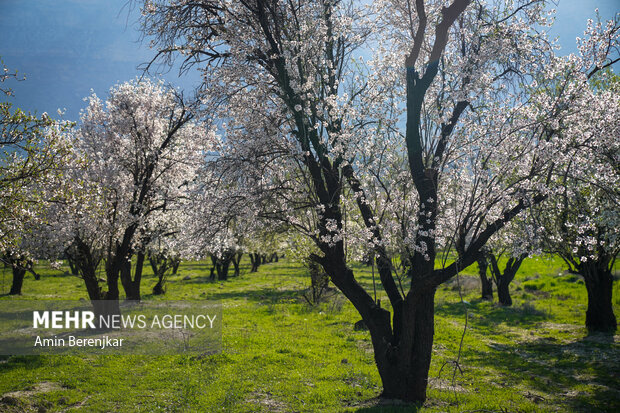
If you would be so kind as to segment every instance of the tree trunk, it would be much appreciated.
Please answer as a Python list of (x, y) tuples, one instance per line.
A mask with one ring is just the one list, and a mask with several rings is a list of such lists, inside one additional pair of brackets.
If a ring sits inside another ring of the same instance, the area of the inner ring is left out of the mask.
[(93, 301), (105, 299), (103, 293), (99, 285), (99, 281), (96, 274), (96, 271), (100, 261), (95, 256), (87, 244), (83, 242), (80, 238), (76, 237), (71, 247), (67, 249), (66, 254), (68, 262), (74, 264), (71, 264), (84, 281), (90, 300)]
[(512, 301), (509, 288), (511, 283), (514, 279), (519, 268), (523, 261), (527, 256), (527, 254), (523, 254), (518, 257), (510, 257), (507, 261), (503, 274), (499, 268), (497, 259), (493, 253), (488, 254), (491, 264), (491, 269), (498, 293), (498, 301), (501, 306), (512, 306)]
[(258, 269), (261, 263), (260, 255), (257, 253), (250, 253), (251, 267), (250, 273), (251, 272), (257, 272)]
[(510, 293), (509, 287), (510, 283), (506, 277), (501, 277), (497, 286), (498, 297), (498, 301), (500, 305), (505, 306), (511, 306), (513, 302)]
[(481, 295), (482, 299), (493, 301), (493, 289), (492, 280), (487, 277), (487, 269), (488, 265), (487, 261), (486, 256), (482, 255), (477, 261), (481, 283), (482, 290)]
[(143, 269), (145, 257), (145, 253), (141, 251), (137, 253), (136, 266), (133, 279), (131, 275), (131, 259), (125, 260), (122, 264), (120, 274), (121, 280), (126, 296), (126, 300), (131, 301), (141, 301), (141, 290), (140, 292), (141, 277)]
[(238, 253), (233, 256), (232, 261), (234, 268), (234, 276), (237, 277), (240, 275), (240, 262), (243, 255), (243, 253)]
[(175, 275), (177, 274), (179, 266), (180, 266), (181, 261), (182, 260), (177, 258), (173, 260), (172, 270), (172, 274)]
[(163, 254), (149, 254), (149, 261), (154, 274), (157, 277), (158, 281), (151, 292), (155, 295), (161, 295), (165, 294), (165, 289), (164, 287), (166, 279), (166, 273), (170, 267), (174, 271), (175, 266), (179, 267), (178, 266), (179, 260), (166, 258)]
[(72, 259), (68, 253), (66, 255), (67, 262), (70, 269), (71, 274), (77, 276), (79, 275), (79, 269), (77, 264), (73, 258)]
[(613, 311), (612, 301), (613, 279), (610, 269), (605, 265), (599, 265), (595, 262), (582, 263), (579, 270), (584, 279), (588, 296), (588, 305), (586, 313), (586, 326), (589, 331), (594, 332), (612, 332), (617, 330), (617, 321)]
[(426, 399), (426, 391), (428, 384), (428, 374), (430, 367), (434, 334), (434, 290), (423, 292), (417, 296), (412, 294), (406, 298), (404, 303), (405, 315), (403, 322), (402, 336), (397, 346), (382, 344), (375, 346), (375, 358), (383, 386), (382, 398), (397, 399), (422, 404)]
[(22, 287), (24, 278), (26, 271), (24, 267), (18, 264), (14, 264), (12, 268), (13, 277), (12, 282), (11, 288), (9, 294), (10, 295), (21, 295)]
[(228, 276), (228, 271), (232, 260), (232, 256), (227, 255), (222, 258), (218, 258), (216, 267), (218, 278), (219, 281), (223, 281), (227, 280)]
[(383, 386), (382, 397), (420, 403), (425, 402), (434, 333), (434, 302), (435, 288), (419, 287), (413, 282), (411, 290), (405, 299), (398, 304), (399, 310), (395, 309), (393, 321), (394, 333), (391, 326), (390, 313), (379, 306), (356, 281), (351, 270), (346, 265), (342, 248), (331, 256), (329, 249), (324, 249), (325, 257), (312, 256), (320, 262), (332, 281), (356, 307), (369, 330), (373, 344), (375, 359)]
[(162, 278), (159, 278), (158, 281), (155, 286), (154, 286), (152, 291), (153, 295), (161, 295), (165, 294), (165, 290), (163, 286), (163, 282)]

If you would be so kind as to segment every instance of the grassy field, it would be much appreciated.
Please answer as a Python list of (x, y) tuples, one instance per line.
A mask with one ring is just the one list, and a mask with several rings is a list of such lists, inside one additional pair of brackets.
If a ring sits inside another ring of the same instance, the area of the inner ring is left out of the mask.
[[(354, 331), (353, 326), (360, 318), (348, 301), (335, 292), (319, 306), (309, 306), (301, 296), (310, 282), (305, 268), (283, 259), (278, 263), (261, 266), (258, 273), (249, 273), (247, 262), (240, 277), (223, 282), (209, 282), (207, 263), (185, 263), (170, 281), (166, 296), (144, 296), (144, 300), (183, 299), (217, 299), (223, 303), (223, 352), (217, 355), (201, 357), (177, 356), (26, 356), (0, 358), (0, 412), (44, 411), (95, 411), (300, 412), (411, 412), (413, 407), (377, 399), (381, 389), (368, 331)], [(436, 302), (435, 340), (427, 401), (421, 412), (449, 411), (508, 412), (551, 411), (620, 411), (620, 336), (588, 335), (584, 325), (587, 290), (578, 276), (564, 274), (559, 260), (542, 258), (526, 260), (512, 286), (514, 306), (506, 309), (481, 299), (475, 265), (438, 290)], [(21, 298), (2, 295), (1, 300), (88, 298), (81, 279), (41, 266), (42, 280), (35, 281), (27, 274)], [(355, 266), (357, 277), (372, 290), (370, 267)], [(614, 283), (614, 311), (620, 317), (620, 283)], [(147, 267), (142, 292), (150, 292), (155, 281)], [(10, 272), (4, 269), (2, 293), (10, 288)]]

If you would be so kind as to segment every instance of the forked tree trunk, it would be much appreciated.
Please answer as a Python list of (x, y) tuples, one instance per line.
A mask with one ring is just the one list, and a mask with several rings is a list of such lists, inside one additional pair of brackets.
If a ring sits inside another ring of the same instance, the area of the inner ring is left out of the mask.
[(343, 254), (323, 258), (314, 256), (314, 259), (321, 263), (335, 285), (342, 291), (358, 310), (370, 332), (376, 362), (383, 386), (382, 397), (420, 403), (425, 402), (434, 334), (434, 302), (435, 288), (413, 288), (401, 304), (402, 316), (395, 310), (393, 323), (394, 332), (391, 325), (390, 313), (375, 303), (353, 277), (353, 272), (346, 265)]
[(126, 300), (131, 301), (141, 301), (141, 293), (140, 289), (141, 279), (145, 257), (145, 252), (138, 252), (137, 255), (136, 266), (133, 279), (131, 273), (131, 260), (127, 259), (122, 263), (120, 273), (121, 280), (126, 296)]
[(613, 283), (613, 279), (610, 268), (606, 265), (596, 262), (587, 262), (580, 265), (579, 272), (584, 278), (588, 296), (588, 305), (586, 313), (586, 326), (589, 331), (594, 332), (612, 332), (617, 330), (617, 321), (613, 311), (612, 299)]
[(155, 286), (153, 287), (152, 292), (155, 295), (161, 295), (165, 294), (165, 289), (166, 273), (170, 268), (174, 271), (175, 266), (178, 267), (179, 260), (169, 259), (163, 255), (157, 254), (149, 254), (149, 261), (154, 274), (158, 280)]
[(232, 259), (232, 263), (234, 267), (234, 276), (237, 277), (240, 275), (240, 264), (243, 253), (238, 253), (234, 255)]
[(107, 329), (101, 322), (101, 317), (109, 317), (116, 314), (120, 314), (118, 282), (118, 272), (115, 277), (111, 277), (109, 272), (110, 266), (106, 262), (106, 271), (108, 290), (107, 292), (103, 292), (96, 273), (100, 260), (87, 244), (82, 241), (78, 236), (76, 238), (69, 254), (84, 282), (95, 313), (95, 325), (100, 329)]
[(527, 254), (523, 254), (518, 257), (510, 257), (507, 261), (503, 273), (499, 270), (498, 261), (494, 254), (491, 253), (488, 255), (491, 262), (491, 270), (493, 274), (493, 277), (497, 287), (499, 304), (505, 306), (512, 306), (512, 299), (510, 293), (510, 285), (514, 278), (523, 261), (527, 256)]
[(428, 291), (417, 296), (411, 295), (405, 299), (402, 335), (396, 348), (381, 343), (378, 349), (375, 345), (375, 358), (383, 386), (382, 397), (407, 401), (417, 403), (423, 403), (426, 398), (426, 391), (428, 383), (428, 374), (430, 367), (434, 334), (434, 291)]
[(217, 277), (218, 281), (223, 281), (227, 280), (229, 268), (232, 261), (232, 254), (226, 254), (221, 259), (211, 254), (211, 258), (213, 266), (211, 270), (210, 278), (214, 280), (215, 278), (215, 273), (217, 273)]
[(256, 253), (250, 253), (251, 268), (250, 272), (257, 272), (258, 269), (261, 264), (261, 261), (260, 254)]

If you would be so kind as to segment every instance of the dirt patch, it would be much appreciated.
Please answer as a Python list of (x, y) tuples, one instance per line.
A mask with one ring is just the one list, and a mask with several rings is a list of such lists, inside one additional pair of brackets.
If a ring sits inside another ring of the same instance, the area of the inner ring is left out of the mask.
[(30, 397), (33, 395), (40, 393), (45, 393), (53, 391), (60, 390), (63, 388), (60, 384), (53, 382), (41, 382), (30, 386), (27, 390), (11, 392), (4, 394), (3, 397), (7, 396), (10, 397)]
[(481, 283), (479, 277), (464, 275), (459, 275), (458, 279), (454, 277), (446, 283), (446, 288), (449, 288), (453, 291), (457, 291), (460, 289), (464, 293), (468, 293), (472, 291), (477, 291), (481, 290)]
[(444, 391), (457, 392), (466, 392), (466, 389), (457, 383), (452, 384), (452, 382), (444, 379), (435, 378), (433, 379), (429, 379), (429, 387), (435, 389)]
[(0, 412), (4, 413), (23, 412), (46, 412), (51, 406), (51, 402), (39, 401), (33, 401), (32, 398), (39, 394), (60, 390), (63, 388), (60, 384), (53, 382), (40, 382), (30, 386), (25, 390), (16, 391), (5, 393), (0, 399)]
[(289, 411), (285, 403), (275, 399), (271, 393), (267, 391), (268, 392), (253, 392), (247, 400), (248, 403), (256, 404), (261, 406), (264, 411), (277, 413), (281, 412), (285, 412)]

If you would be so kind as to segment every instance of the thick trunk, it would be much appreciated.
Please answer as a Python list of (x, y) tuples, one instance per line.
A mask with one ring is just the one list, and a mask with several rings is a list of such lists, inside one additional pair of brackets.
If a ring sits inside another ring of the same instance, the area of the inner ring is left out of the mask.
[(104, 298), (106, 300), (118, 301), (120, 296), (119, 288), (118, 284), (120, 271), (120, 266), (114, 265), (114, 263), (110, 263), (106, 262), (106, 280), (108, 291), (105, 293)]
[(426, 391), (428, 384), (428, 374), (430, 367), (434, 334), (434, 291), (428, 291), (418, 296), (409, 295), (405, 301), (405, 316), (403, 320), (402, 338), (397, 346), (381, 345), (379, 349), (375, 346), (375, 357), (384, 389), (381, 397), (408, 401), (422, 404), (426, 399)]
[(99, 285), (99, 281), (96, 274), (96, 271), (99, 264), (99, 260), (94, 255), (92, 250), (81, 239), (76, 238), (72, 246), (66, 253), (68, 261), (81, 277), (84, 280), (88, 295), (91, 301), (101, 300), (104, 298), (103, 293)]
[(402, 315), (393, 319), (394, 323), (401, 325), (394, 329), (397, 333), (392, 332), (390, 313), (378, 306), (356, 281), (351, 270), (345, 264), (344, 257), (327, 257), (323, 258), (315, 257), (329, 275), (333, 283), (342, 291), (358, 310), (370, 332), (377, 366), (383, 385), (382, 397), (421, 403), (425, 402), (434, 333), (434, 301), (435, 289), (418, 289), (414, 287), (402, 304)]
[(219, 281), (223, 281), (227, 280), (228, 276), (228, 271), (231, 263), (231, 259), (227, 258), (223, 258), (223, 259), (218, 260), (218, 263), (216, 267), (218, 278)]
[(510, 293), (509, 284), (510, 286), (510, 281), (508, 281), (506, 277), (501, 277), (497, 286), (498, 298), (498, 302), (503, 306), (512, 306), (512, 299)]
[(88, 294), (91, 301), (102, 300), (103, 298), (102, 292), (97, 278), (95, 272), (86, 270), (83, 274), (82, 277), (85, 283)]
[(586, 326), (590, 332), (599, 331), (605, 332), (616, 331), (617, 327), (617, 321), (613, 311), (612, 301), (613, 279), (611, 272), (606, 266), (599, 266), (594, 263), (591, 264), (585, 263), (581, 265), (580, 272), (584, 278), (588, 296), (588, 305), (586, 313)]
[(487, 262), (486, 257), (482, 256), (477, 260), (479, 271), (479, 278), (480, 276), (482, 290), (481, 295), (482, 299), (493, 301), (493, 289), (492, 280), (487, 277), (487, 269), (488, 265)]
[(22, 287), (24, 278), (26, 271), (26, 269), (19, 265), (14, 265), (12, 269), (13, 276), (12, 283), (9, 295), (21, 295)]
[(133, 279), (131, 273), (131, 259), (125, 260), (122, 264), (120, 274), (121, 280), (126, 296), (126, 300), (133, 301), (141, 301), (141, 295), (140, 287), (141, 283), (141, 277), (143, 269), (145, 257), (145, 252), (137, 252), (136, 266)]

